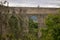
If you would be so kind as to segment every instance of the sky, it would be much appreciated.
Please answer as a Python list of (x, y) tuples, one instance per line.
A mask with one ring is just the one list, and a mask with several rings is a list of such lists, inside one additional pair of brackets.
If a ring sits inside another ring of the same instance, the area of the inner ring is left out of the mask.
[[(60, 7), (60, 0), (5, 0), (9, 2), (9, 6), (14, 7), (39, 7), (37, 6), (42, 7)], [(1, 1), (6, 1), (4, 0), (0, 0)], [(6, 5), (6, 4), (5, 3), (5, 5)]]

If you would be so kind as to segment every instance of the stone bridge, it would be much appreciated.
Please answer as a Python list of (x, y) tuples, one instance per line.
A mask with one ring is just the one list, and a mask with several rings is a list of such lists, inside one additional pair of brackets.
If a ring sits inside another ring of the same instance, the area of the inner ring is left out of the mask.
[[(26, 23), (23, 23), (23, 25), (25, 28), (25, 32), (28, 32), (29, 23), (27, 22), (29, 22), (29, 18), (32, 16), (36, 16), (38, 21), (38, 29), (42, 28), (40, 27), (45, 27), (45, 20), (44, 20), (47, 16), (49, 14), (54, 14), (52, 15), (57, 14), (58, 14), (58, 13), (60, 9), (60, 8), (45, 8), (39, 7), (41, 8), (37, 7), (0, 7), (0, 13), (5, 14), (13, 14), (22, 15), (23, 17), (23, 21)], [(40, 31), (39, 29), (38, 36), (39, 34), (40, 35)], [(0, 24), (0, 26), (1, 26), (1, 25)], [(40, 36), (39, 36), (39, 37), (40, 37)]]

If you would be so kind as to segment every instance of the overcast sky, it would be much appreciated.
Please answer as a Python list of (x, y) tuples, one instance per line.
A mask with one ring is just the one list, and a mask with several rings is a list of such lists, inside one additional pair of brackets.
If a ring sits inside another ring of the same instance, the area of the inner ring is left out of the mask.
[[(25, 7), (37, 7), (39, 5), (41, 7), (59, 7), (60, 5), (60, 0), (6, 0), (9, 2), (9, 6), (13, 6), (18, 7), (20, 6)], [(5, 0), (0, 0), (0, 1), (4, 1)]]

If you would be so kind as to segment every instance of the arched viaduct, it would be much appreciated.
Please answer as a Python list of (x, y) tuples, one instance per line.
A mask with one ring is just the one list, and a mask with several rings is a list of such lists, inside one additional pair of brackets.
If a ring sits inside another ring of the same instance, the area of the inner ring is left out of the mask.
[[(58, 13), (60, 9), (60, 8), (48, 8), (36, 7), (0, 7), (0, 13), (5, 14), (14, 14), (21, 15), (23, 17), (23, 21), (26, 23), (23, 23), (23, 25), (25, 28), (25, 32), (28, 32), (29, 22), (28, 24), (29, 20), (29, 17), (34, 16), (36, 16), (38, 21), (38, 29), (40, 29), (42, 27), (46, 26), (45, 25), (45, 20), (44, 20), (47, 16), (49, 14), (58, 14)], [(40, 30), (39, 30), (38, 34), (40, 35)], [(0, 23), (0, 27), (1, 27), (1, 21)], [(1, 30), (2, 29), (0, 29), (0, 30)]]

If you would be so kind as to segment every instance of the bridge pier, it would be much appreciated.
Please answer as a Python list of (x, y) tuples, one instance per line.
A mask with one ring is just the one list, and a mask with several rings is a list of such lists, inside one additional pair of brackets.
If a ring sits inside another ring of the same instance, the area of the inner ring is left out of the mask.
[(30, 32), (29, 31), (28, 26), (29, 28), (29, 20), (28, 16), (24, 15), (23, 20), (23, 31), (26, 33)]
[(44, 21), (44, 15), (41, 15), (41, 14), (37, 16), (38, 18), (38, 37), (39, 39), (42, 35), (41, 28), (45, 27), (44, 24), (45, 26)]

